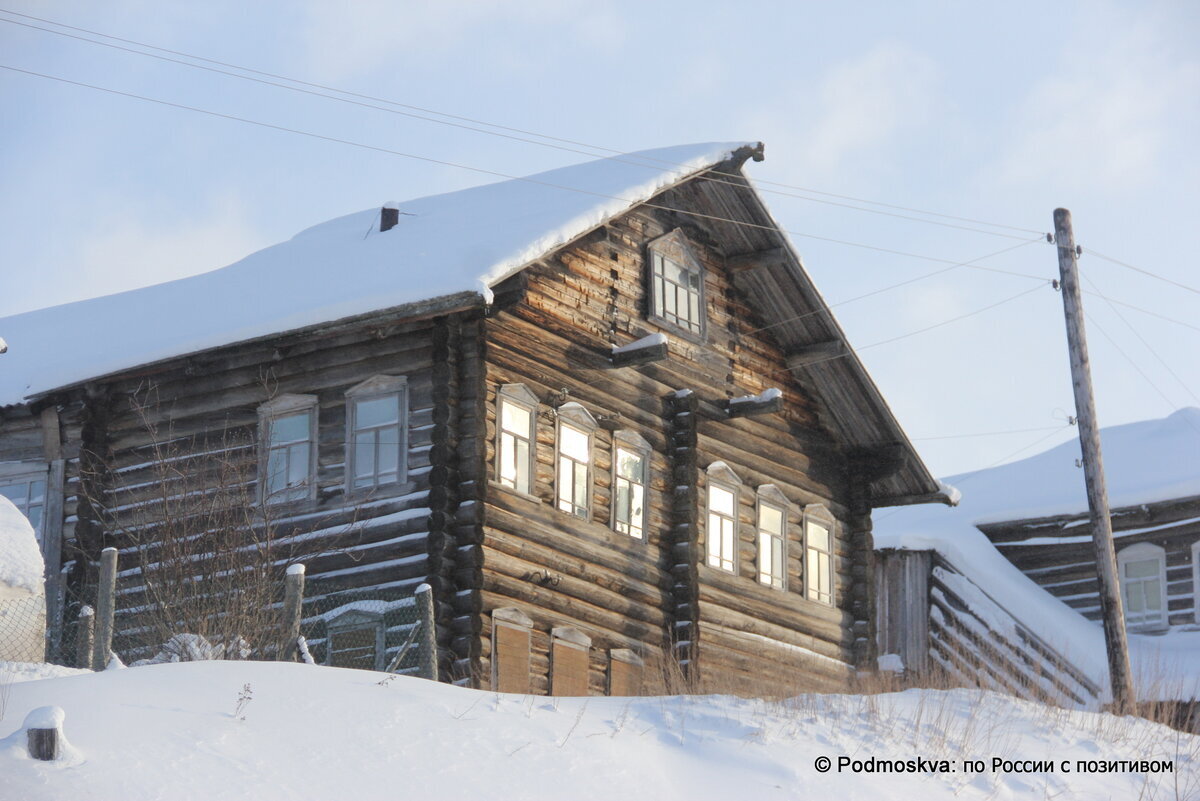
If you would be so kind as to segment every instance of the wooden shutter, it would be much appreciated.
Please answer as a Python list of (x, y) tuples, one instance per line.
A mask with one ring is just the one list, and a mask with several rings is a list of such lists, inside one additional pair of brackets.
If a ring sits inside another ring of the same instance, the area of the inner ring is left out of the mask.
[(635, 696), (640, 695), (642, 686), (643, 662), (631, 649), (612, 649), (609, 653), (609, 680), (608, 695), (613, 696)]
[(499, 692), (526, 694), (530, 692), (530, 636), (532, 621), (516, 608), (501, 608), (493, 611), (493, 646), (492, 650), (493, 672), (493, 689)]
[(588, 696), (588, 670), (589, 666), (590, 638), (573, 628), (556, 628), (552, 630), (551, 647), (551, 696)]

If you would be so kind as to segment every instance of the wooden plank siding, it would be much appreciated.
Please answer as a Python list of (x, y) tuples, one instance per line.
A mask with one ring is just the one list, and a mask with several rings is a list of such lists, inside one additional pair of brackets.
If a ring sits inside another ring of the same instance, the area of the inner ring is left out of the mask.
[[(1004, 556), (1036, 583), (1091, 620), (1100, 621), (1098, 586), (1088, 518), (1083, 514), (985, 524), (979, 526)], [(1183, 498), (1117, 509), (1112, 514), (1116, 553), (1135, 544), (1148, 543), (1165, 549), (1166, 563), (1168, 625), (1173, 626), (1195, 624), (1198, 606), (1192, 548), (1200, 539), (1200, 498)]]
[[(543, 635), (555, 626), (572, 626), (592, 637), (593, 688), (601, 685), (607, 649), (626, 648), (652, 656), (681, 641), (680, 661), (697, 658), (703, 686), (747, 693), (844, 686), (859, 653), (855, 611), (865, 622), (871, 615), (855, 602), (868, 597), (865, 562), (853, 555), (869, 528), (855, 499), (848, 462), (822, 422), (819, 405), (808, 388), (787, 369), (785, 355), (725, 272), (722, 245), (704, 225), (680, 216), (638, 208), (527, 270), (521, 300), (486, 320), (487, 465), (494, 474), (497, 387), (522, 383), (541, 400), (536, 431), (536, 471), (529, 496), (488, 481), (483, 548), (484, 609), (520, 606)], [(700, 343), (647, 320), (646, 243), (673, 230), (681, 222), (704, 271), (708, 337)], [(566, 401), (578, 402), (594, 416), (612, 421), (594, 433), (591, 520), (583, 520), (555, 509), (555, 407)], [(610, 527), (613, 434), (608, 428), (632, 429), (652, 445), (645, 539), (638, 541)], [(738, 570), (736, 576), (704, 565), (705, 467), (723, 460), (743, 481), (739, 502)], [(788, 592), (757, 583), (756, 486), (772, 483), (788, 497)], [(835, 604), (829, 607), (803, 597), (802, 508), (823, 503), (834, 516)], [(662, 330), (670, 337), (670, 356), (662, 361), (616, 369), (609, 367), (609, 349)], [(785, 403), (780, 413), (730, 419), (722, 407), (725, 400), (775, 387), (783, 390)], [(536, 674), (550, 661), (536, 632), (532, 665)], [(677, 425), (681, 411), (694, 419), (693, 437)], [(485, 684), (490, 673), (485, 646), (478, 675)], [(547, 674), (535, 675), (534, 692), (546, 691)], [(691, 407), (681, 408), (679, 390), (691, 390)]]

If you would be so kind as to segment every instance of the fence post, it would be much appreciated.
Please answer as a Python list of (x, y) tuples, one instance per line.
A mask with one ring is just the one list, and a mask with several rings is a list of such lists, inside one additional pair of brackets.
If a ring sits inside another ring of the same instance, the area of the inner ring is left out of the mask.
[(87, 668), (91, 666), (94, 633), (95, 614), (92, 606), (85, 604), (80, 609), (77, 622), (76, 659), (76, 666), (83, 668)]
[(418, 654), (420, 675), (425, 678), (438, 681), (438, 656), (435, 617), (432, 588), (429, 584), (423, 583), (415, 591), (415, 596), (419, 624), (421, 628)]
[(285, 580), (285, 591), (283, 609), (283, 635), (279, 656), (279, 661), (291, 661), (296, 653), (301, 624), (305, 577), (305, 566), (299, 563), (290, 565), (287, 569)]
[(104, 670), (110, 659), (113, 634), (113, 626), (115, 606), (115, 588), (118, 552), (116, 548), (109, 547), (102, 550), (101, 555), (97, 595), (95, 633), (92, 655), (92, 669), (97, 671)]

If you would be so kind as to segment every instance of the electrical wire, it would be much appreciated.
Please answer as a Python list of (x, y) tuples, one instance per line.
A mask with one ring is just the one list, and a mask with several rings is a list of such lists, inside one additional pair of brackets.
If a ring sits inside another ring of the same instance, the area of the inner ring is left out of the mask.
[(1109, 303), (1128, 308), (1159, 319), (1170, 322), (1198, 331), (1200, 331), (1200, 326), (1176, 319), (1145, 308), (1109, 297), (1092, 290), (1082, 290), (1084, 294), (1095, 296), (1101, 298)]
[(1033, 239), (963, 262), (959, 262), (946, 267), (870, 291), (809, 312), (798, 315), (751, 330), (746, 333), (756, 333), (789, 323), (803, 320), (818, 314), (825, 314), (832, 317), (831, 309), (858, 301), (949, 272), (960, 267), (968, 267), (1007, 274), (1036, 280), (1040, 282), (1046, 282), (1050, 280), (1043, 277), (975, 265), (974, 262), (1000, 255), (1041, 240)]
[(1048, 280), (1043, 284), (1039, 285), (972, 311), (922, 328), (856, 348), (849, 349), (845, 352), (810, 362), (791, 369), (802, 369), (822, 364), (847, 357), (852, 354), (912, 337), (972, 317), (1013, 301), (1030, 294), (1050, 284)]
[[(514, 180), (619, 201), (623, 203), (682, 214), (696, 218), (771, 232), (783, 232), (793, 236), (938, 263), (957, 265), (961, 263), (947, 259), (786, 229), (775, 226), (734, 219), (656, 204), (646, 201), (635, 201), (620, 197), (513, 174), (396, 150), (261, 121), (78, 81), (0, 63), (1, 69), (119, 96), (251, 125), (372, 151), (470, 171), (509, 180)], [(1008, 271), (977, 265), (981, 269), (987, 269), (1000, 273)]]
[(1200, 399), (1148, 341), (1140, 333), (1108, 298), (1101, 293), (1092, 279), (1085, 273), (1081, 271), (1080, 274), (1087, 283), (1091, 285), (1096, 295), (1105, 301), (1117, 316), (1151, 354), (1187, 393), (1200, 405)]
[(1093, 249), (1085, 249), (1081, 248), (1081, 251), (1104, 260), (1166, 283), (1193, 293), (1200, 295), (1200, 289), (1187, 285), (1117, 259), (1105, 255)]
[[(189, 53), (160, 47), (1, 8), (4, 13), (156, 51), (296, 84), (291, 86), (179, 60), (9, 19), (0, 18), (0, 21), (88, 43), (289, 90), (463, 129), (594, 157), (600, 152), (618, 155), (629, 164), (630, 155), (612, 148), (543, 134), (525, 129), (509, 127), (474, 118), (461, 116), (258, 70)], [(759, 191), (871, 213), (995, 236), (1014, 236), (970, 226), (925, 219), (767, 188), (775, 186), (841, 200), (862, 203), (965, 223), (1038, 234), (1037, 230), (866, 199), (779, 182), (756, 181)], [(713, 171), (704, 179), (736, 186), (743, 184), (715, 179), (712, 175), (741, 179), (739, 174)], [(649, 156), (636, 156), (643, 161), (652, 161), (662, 165), (678, 167), (684, 165)], [(401, 108), (447, 118), (442, 120), (396, 110)], [(467, 122), (498, 129), (491, 131), (463, 124)], [(371, 103), (381, 103), (397, 108), (383, 108)], [(323, 90), (318, 92), (298, 88), (302, 86)], [(346, 98), (359, 98), (370, 103), (357, 102)], [(533, 136), (546, 141), (529, 140), (526, 136)], [(322, 92), (334, 92), (345, 97), (329, 95)], [(500, 131), (525, 135), (514, 136)], [(576, 146), (566, 147), (552, 142)]]
[(1034, 432), (1055, 431), (1059, 431), (1063, 429), (1062, 425), (1038, 427), (974, 433), (925, 437), (912, 437), (910, 441), (931, 441), (972, 438), (976, 438)]

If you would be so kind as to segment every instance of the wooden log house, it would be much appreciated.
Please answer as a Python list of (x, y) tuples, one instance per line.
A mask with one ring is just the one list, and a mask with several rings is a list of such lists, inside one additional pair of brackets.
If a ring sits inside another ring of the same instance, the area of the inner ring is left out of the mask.
[[(176, 499), (153, 478), (166, 461), (197, 455), (242, 455), (252, 469), (235, 479), (274, 520), (279, 541), (302, 541), (309, 551), (307, 603), (351, 587), (396, 597), (427, 581), (434, 589), (441, 678), (477, 687), (543, 694), (637, 694), (661, 668), (704, 688), (749, 693), (844, 687), (856, 668), (874, 668), (872, 510), (881, 506), (948, 501), (913, 449), (742, 168), (746, 159), (762, 160), (762, 144), (690, 146), (643, 152), (349, 215), (211, 274), (0, 320), (9, 348), (0, 391), (0, 483), (39, 523), (59, 625), (85, 593), (100, 547), (134, 548), (125, 530), (154, 531), (154, 519)], [(154, 601), (137, 569), (125, 569), (119, 605), (131, 609)], [(140, 526), (113, 526), (137, 512)]]

